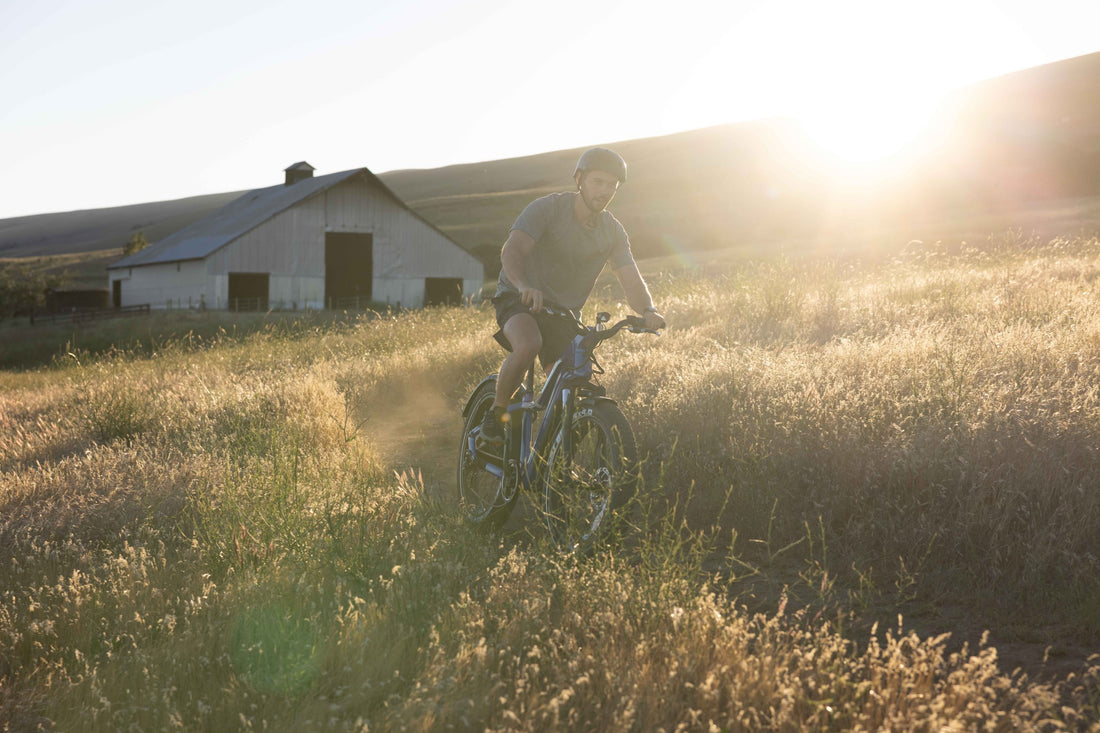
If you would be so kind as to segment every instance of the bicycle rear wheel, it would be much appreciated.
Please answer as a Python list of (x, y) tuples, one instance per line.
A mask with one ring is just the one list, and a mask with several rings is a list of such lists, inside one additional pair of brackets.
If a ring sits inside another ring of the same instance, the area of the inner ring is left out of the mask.
[(588, 549), (606, 526), (611, 514), (625, 503), (633, 493), (636, 481), (636, 444), (629, 422), (613, 402), (596, 402), (578, 406), (570, 426), (572, 442), (572, 461), (566, 460), (561, 429), (555, 438), (548, 458), (544, 486), (544, 520), (554, 542), (563, 551), (570, 552)]
[[(511, 513), (518, 493), (514, 484), (518, 477), (515, 470), (507, 470), (508, 463), (499, 456), (488, 458), (471, 447), (471, 433), (480, 426), (485, 415), (491, 407), (494, 399), (496, 379), (482, 383), (472, 398), (470, 408), (465, 420), (459, 449), (457, 475), (459, 506), (464, 518), (472, 524), (490, 530), (499, 528)], [(504, 470), (503, 478), (487, 469), (487, 463)]]

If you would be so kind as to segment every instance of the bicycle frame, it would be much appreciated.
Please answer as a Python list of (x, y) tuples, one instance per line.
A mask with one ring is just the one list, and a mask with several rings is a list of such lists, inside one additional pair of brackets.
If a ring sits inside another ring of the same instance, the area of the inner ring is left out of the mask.
[[(506, 409), (512, 421), (518, 420), (519, 429), (510, 430), (500, 466), (486, 456), (483, 469), (502, 480), (507, 476), (510, 461), (514, 462), (518, 476), (513, 485), (507, 486), (501, 498), (508, 502), (520, 487), (529, 490), (539, 482), (539, 460), (557, 433), (556, 428), (559, 424), (571, 425), (579, 394), (585, 399), (594, 398), (605, 399), (602, 388), (590, 382), (597, 366), (593, 357), (594, 348), (602, 339), (591, 339), (593, 333), (610, 335), (624, 326), (639, 329), (637, 321), (631, 318), (617, 324), (611, 333), (586, 328), (575, 336), (563, 355), (553, 366), (537, 397), (534, 392), (534, 363), (527, 369), (518, 402), (512, 404)], [(572, 463), (572, 432), (564, 429), (561, 433), (563, 457), (567, 466)], [(470, 434), (468, 447), (472, 455), (478, 455), (475, 435)], [(609, 319), (609, 314), (600, 313), (597, 322), (600, 326)], [(542, 413), (535, 435), (535, 415)], [(566, 312), (551, 312), (557, 315), (574, 317)]]
[[(514, 425), (518, 425), (519, 430), (511, 430), (511, 440), (506, 442), (504, 455), (506, 461), (510, 458), (517, 461), (520, 468), (519, 477), (523, 488), (529, 489), (536, 484), (538, 477), (538, 457), (546, 448), (557, 424), (557, 415), (563, 415), (566, 420), (571, 420), (575, 401), (575, 383), (579, 380), (587, 382), (592, 373), (591, 362), (585, 363), (586, 369), (565, 369), (565, 359), (558, 359), (536, 397), (534, 387), (534, 365), (528, 368), (521, 388), (520, 399), (506, 408)], [(486, 461), (485, 470), (499, 478), (504, 478), (506, 468)], [(536, 415), (541, 413), (542, 417), (538, 424), (538, 432), (534, 435)], [(571, 456), (571, 446), (566, 445), (566, 457)], [(470, 449), (474, 450), (474, 439), (472, 435)]]

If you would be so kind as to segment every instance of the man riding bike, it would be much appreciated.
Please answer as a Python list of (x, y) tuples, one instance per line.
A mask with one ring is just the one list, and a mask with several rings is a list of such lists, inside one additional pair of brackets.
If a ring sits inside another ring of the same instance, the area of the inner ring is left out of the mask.
[(541, 314), (545, 301), (579, 313), (605, 263), (609, 261), (631, 307), (645, 318), (646, 327), (655, 331), (666, 326), (635, 263), (625, 229), (606, 208), (627, 176), (627, 164), (617, 152), (597, 146), (581, 154), (573, 175), (577, 190), (546, 195), (530, 203), (515, 221), (501, 252), (502, 267), (493, 301), (500, 330), (494, 336), (509, 352), (499, 372), (493, 405), (484, 417), (479, 442), (489, 450), (503, 445), (503, 423), (509, 401), (536, 355), (547, 372), (575, 334), (568, 323)]

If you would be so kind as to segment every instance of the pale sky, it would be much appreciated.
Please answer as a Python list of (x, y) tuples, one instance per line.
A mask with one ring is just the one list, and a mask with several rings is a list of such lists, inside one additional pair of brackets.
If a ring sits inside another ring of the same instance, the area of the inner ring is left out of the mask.
[(852, 158), (872, 157), (912, 135), (947, 91), (1011, 71), (1100, 50), (1099, 0), (828, 0), (556, 0), (536, 3), (523, 0), (187, 0), (0, 0), (0, 217), (115, 206), (280, 184), (284, 167), (305, 159), (322, 174), (365, 166), (376, 172), (489, 160), (671, 133), (730, 122), (789, 114), (802, 121), (823, 145)]

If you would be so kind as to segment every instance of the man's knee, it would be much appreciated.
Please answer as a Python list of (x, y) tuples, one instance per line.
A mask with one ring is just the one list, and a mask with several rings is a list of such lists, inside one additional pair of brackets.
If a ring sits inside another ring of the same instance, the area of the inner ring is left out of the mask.
[(533, 361), (541, 349), (542, 345), (542, 338), (537, 324), (532, 316), (525, 314), (519, 314), (510, 319), (503, 328), (504, 333), (511, 345), (513, 354), (527, 362)]
[(526, 363), (532, 362), (538, 355), (542, 347), (542, 342), (540, 334), (536, 331), (535, 335), (531, 339), (524, 341), (513, 341), (513, 354), (522, 361)]

